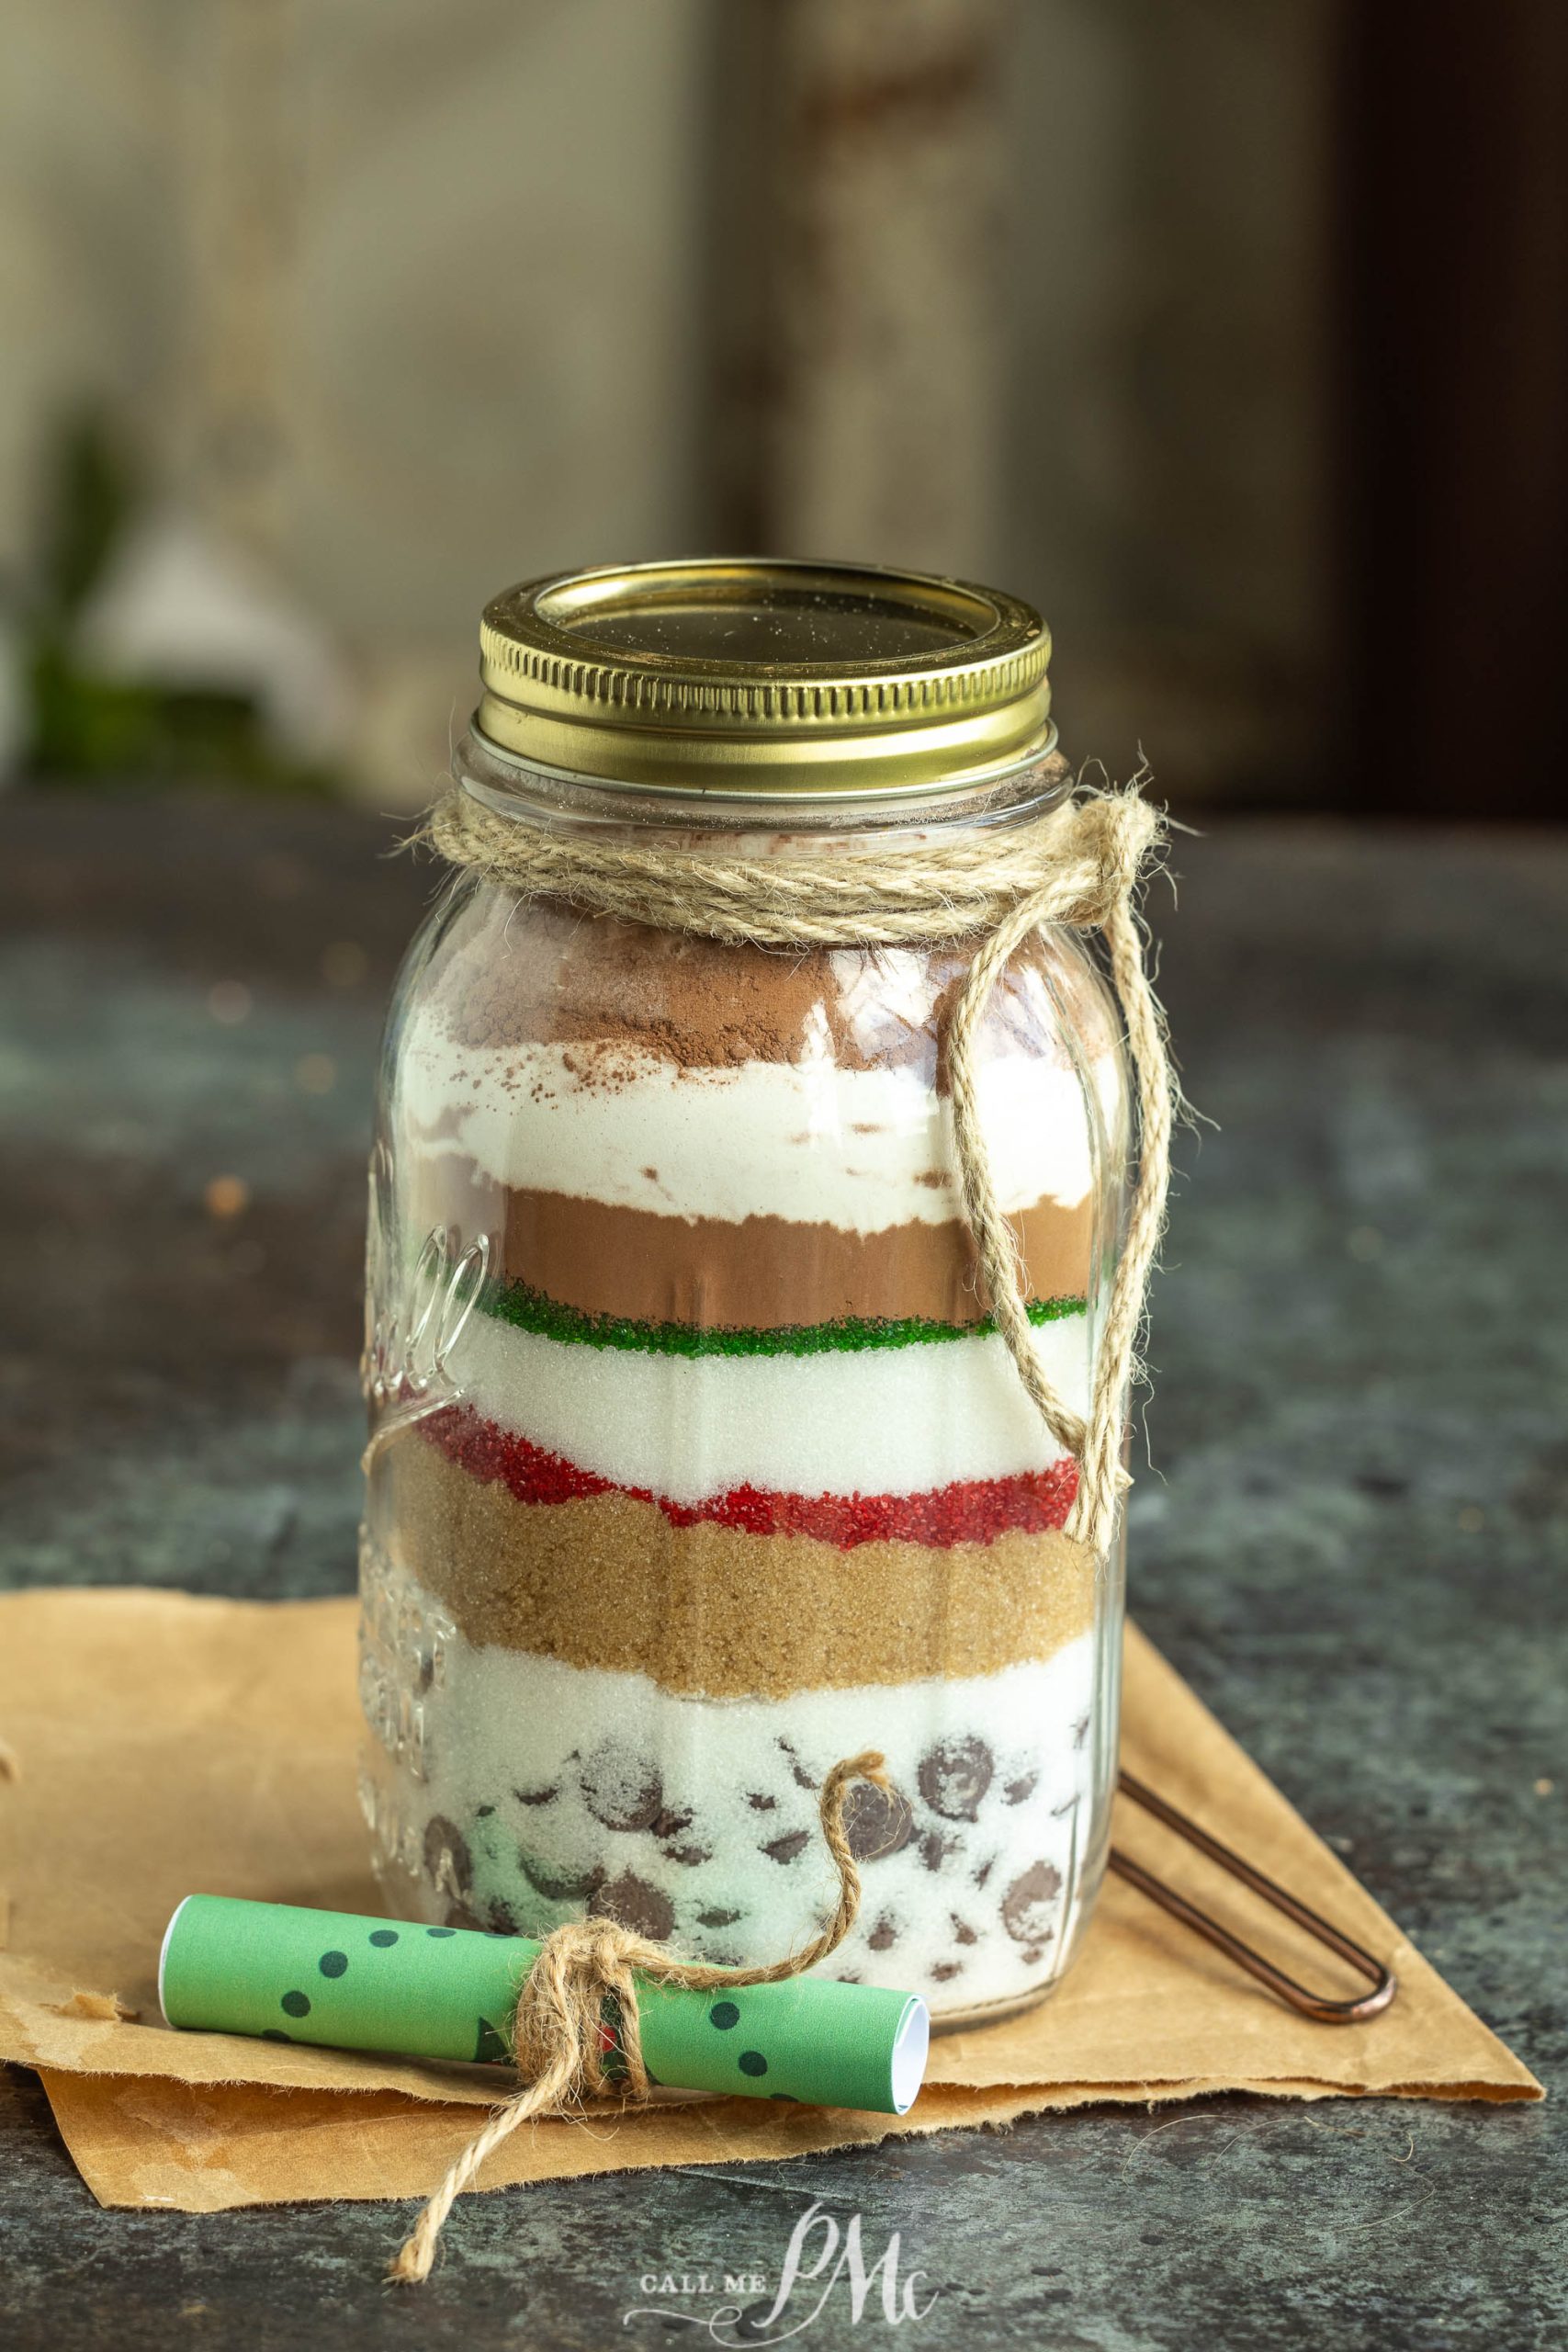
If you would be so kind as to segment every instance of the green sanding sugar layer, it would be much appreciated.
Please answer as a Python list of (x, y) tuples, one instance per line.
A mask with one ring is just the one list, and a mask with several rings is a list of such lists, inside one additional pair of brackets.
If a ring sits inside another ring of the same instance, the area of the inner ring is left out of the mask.
[[(571, 1345), (692, 1357), (807, 1356), (824, 1353), (885, 1350), (992, 1336), (998, 1327), (990, 1314), (971, 1324), (957, 1325), (920, 1317), (874, 1318), (847, 1317), (816, 1325), (777, 1328), (709, 1328), (672, 1321), (645, 1321), (585, 1311), (558, 1301), (525, 1283), (513, 1282), (490, 1295), (482, 1304), (494, 1317), (534, 1334)], [(1036, 1328), (1087, 1312), (1084, 1298), (1061, 1297), (1030, 1301), (1026, 1312)]]
[[(186, 1897), (169, 1922), (160, 1966), (160, 1999), (173, 2027), (342, 2048), (373, 2049), (433, 2059), (505, 2064), (517, 1990), (541, 1947), (527, 1939), (198, 1894)], [(775, 1984), (703, 1991), (638, 1984), (644, 2059), (654, 2080), (666, 2086), (895, 2113), (907, 2112), (919, 2086), (929, 2027), (924, 2002), (906, 1992), (804, 1976)]]

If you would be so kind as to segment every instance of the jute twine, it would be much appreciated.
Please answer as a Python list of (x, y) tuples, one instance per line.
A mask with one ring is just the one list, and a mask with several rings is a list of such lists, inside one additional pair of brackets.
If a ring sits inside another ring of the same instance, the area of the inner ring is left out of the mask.
[[(1149, 985), (1134, 899), (1140, 877), (1163, 835), (1163, 820), (1135, 788), (1078, 794), (1037, 820), (993, 832), (978, 828), (907, 846), (753, 857), (630, 845), (608, 838), (542, 831), (455, 790), (434, 810), (421, 836), (450, 861), (525, 897), (547, 897), (643, 924), (762, 947), (872, 945), (980, 941), (947, 1019), (944, 1042), (961, 1195), (995, 1322), (1043, 1424), (1078, 1464), (1078, 1485), (1064, 1532), (1098, 1560), (1109, 1550), (1127, 1476), (1122, 1464), (1124, 1399), (1134, 1365), (1146, 1286), (1165, 1217), (1174, 1091), (1162, 1014)], [(1087, 1422), (1055, 1392), (1037, 1358), (1019, 1239), (998, 1197), (980, 1114), (978, 1039), (988, 1001), (1011, 956), (1039, 926), (1101, 933), (1134, 1067), (1140, 1122), (1138, 1174), (1100, 1342)], [(453, 2166), (392, 2267), (391, 2277), (414, 2283), (427, 2278), (446, 2215), (492, 2151), (525, 2120), (574, 2113), (604, 2087), (600, 2024), (607, 1998), (618, 2007), (626, 2100), (647, 2097), (633, 1971), (649, 1982), (694, 1989), (778, 1983), (819, 1964), (851, 1931), (859, 1905), (859, 1880), (842, 1827), (844, 1792), (857, 1777), (885, 1787), (881, 1758), (869, 1753), (837, 1765), (822, 1789), (820, 1825), (840, 1882), (833, 1921), (806, 1948), (767, 1966), (739, 1971), (677, 1962), (662, 1949), (603, 1918), (567, 1923), (547, 1939), (519, 1994), (513, 2046), (525, 2087), (505, 2102)]]
[[(830, 1955), (850, 1933), (858, 1912), (861, 1888), (842, 1815), (850, 1784), (860, 1780), (889, 1792), (881, 1754), (869, 1751), (835, 1765), (823, 1784), (818, 1808), (822, 1835), (839, 1875), (838, 1900), (829, 1924), (801, 1950), (772, 1963), (742, 1969), (679, 1962), (660, 1946), (604, 1917), (568, 1923), (547, 1939), (521, 1986), (512, 2027), (512, 2048), (525, 2087), (500, 2106), (448, 2172), (389, 2267), (391, 2280), (417, 2285), (429, 2276), (441, 2232), (454, 2201), (479, 2174), (488, 2156), (525, 2121), (581, 2114), (588, 2100), (613, 2089), (631, 2107), (647, 2101), (649, 2085), (642, 2052), (636, 1973), (646, 1984), (700, 1991), (770, 1984), (805, 1973)], [(613, 2036), (604, 2029), (607, 2004), (615, 2021)], [(605, 2066), (618, 2053), (617, 2080)]]

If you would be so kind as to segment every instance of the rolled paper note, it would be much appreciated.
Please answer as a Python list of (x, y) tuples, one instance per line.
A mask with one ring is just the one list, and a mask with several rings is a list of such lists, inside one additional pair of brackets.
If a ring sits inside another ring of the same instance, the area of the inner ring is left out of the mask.
[[(523, 1979), (541, 1948), (534, 1939), (195, 1894), (180, 1903), (165, 1932), (160, 1963), (159, 1999), (171, 2027), (447, 2060), (507, 2064), (511, 2019)], [(904, 2115), (912, 2107), (923, 2076), (931, 2032), (927, 2005), (913, 1994), (803, 1976), (771, 1984), (704, 1991), (637, 1983), (642, 2049), (649, 2076), (665, 2086)], [(606, 2052), (613, 2050), (613, 2018), (606, 2026)]]

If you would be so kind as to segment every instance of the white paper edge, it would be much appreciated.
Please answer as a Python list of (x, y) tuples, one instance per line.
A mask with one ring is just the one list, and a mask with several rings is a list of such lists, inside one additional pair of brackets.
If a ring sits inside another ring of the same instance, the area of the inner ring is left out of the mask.
[(159, 2005), (165, 2024), (174, 2027), (174, 2021), (169, 2018), (164, 1998), (164, 1968), (174, 1932), (182, 1913), (193, 1897), (187, 1896), (182, 1899), (170, 1918), (161, 1944), (158, 1966), (157, 1985)]
[(930, 2011), (924, 2000), (913, 1996), (900, 2023), (890, 2057), (890, 2084), (894, 2110), (899, 2117), (907, 2113), (913, 2105), (921, 2086), (928, 2060), (931, 2032)]

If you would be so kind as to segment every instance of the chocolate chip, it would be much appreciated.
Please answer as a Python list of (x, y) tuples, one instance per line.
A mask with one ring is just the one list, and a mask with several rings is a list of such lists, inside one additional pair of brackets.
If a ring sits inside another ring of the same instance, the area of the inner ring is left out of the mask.
[(1021, 1944), (1036, 1944), (1047, 1939), (1051, 1932), (1050, 1917), (1063, 1884), (1060, 1872), (1051, 1864), (1043, 1860), (1033, 1863), (1011, 1883), (1003, 1898), (1000, 1915), (1009, 1936)]
[(804, 1828), (783, 1836), (762, 1846), (760, 1850), (769, 1858), (781, 1864), (792, 1863), (803, 1852), (810, 1842), (811, 1833)]
[(962, 1973), (962, 1962), (954, 1961), (943, 1961), (932, 1963), (929, 1972), (932, 1981), (947, 1983)]
[(734, 1924), (743, 1916), (739, 1911), (714, 1909), (702, 1912), (697, 1915), (697, 1924), (705, 1928), (716, 1929)]
[(950, 1915), (956, 1942), (962, 1945), (973, 1945), (978, 1941), (977, 1931), (953, 1913)]
[(962, 1841), (951, 1834), (935, 1831), (926, 1833), (919, 1842), (919, 1855), (923, 1866), (931, 1872), (939, 1871), (950, 1856), (961, 1849)]
[(777, 1801), (775, 1797), (767, 1794), (750, 1792), (746, 1801), (751, 1808), (760, 1811), (771, 1811), (776, 1809)]
[(780, 1738), (777, 1744), (790, 1760), (792, 1774), (796, 1785), (804, 1789), (816, 1790), (820, 1784), (806, 1771), (791, 1744), (785, 1739)]
[(681, 1811), (666, 1807), (661, 1809), (655, 1820), (649, 1825), (653, 1837), (661, 1841), (672, 1838), (690, 1827), (694, 1816), (690, 1810)]
[(475, 1819), (486, 1819), (491, 1817), (495, 1811), (494, 1805), (487, 1804), (478, 1806), (475, 1810)]
[(611, 1831), (634, 1832), (651, 1828), (663, 1812), (664, 1795), (660, 1775), (652, 1764), (619, 1741), (608, 1740), (597, 1747), (581, 1765), (583, 1800), (593, 1817)]
[(908, 1802), (898, 1790), (885, 1791), (871, 1783), (862, 1781), (852, 1784), (844, 1804), (843, 1823), (851, 1853), (857, 1861), (870, 1862), (899, 1851), (909, 1842), (913, 1830), (913, 1813)]
[(423, 1849), (425, 1873), (436, 1890), (458, 1899), (466, 1895), (472, 1883), (471, 1858), (468, 1842), (455, 1824), (446, 1816), (436, 1815), (432, 1816), (425, 1826)]
[(536, 1808), (554, 1804), (561, 1793), (558, 1782), (535, 1789), (514, 1789), (513, 1793), (518, 1803), (527, 1808)]
[(590, 1907), (592, 1915), (611, 1917), (626, 1928), (659, 1942), (668, 1938), (674, 1926), (674, 1909), (667, 1894), (628, 1871), (601, 1888), (593, 1895)]
[[(1026, 1947), (1021, 1956), (1027, 1964), (1036, 1964), (1044, 1957), (1044, 1944), (1038, 1944)], [(1048, 1936), (1047, 1940), (1051, 1939)]]
[(579, 1871), (538, 1861), (525, 1849), (520, 1851), (519, 1860), (524, 1873), (539, 1894), (551, 1902), (580, 1901), (592, 1894), (603, 1883), (605, 1873), (600, 1865)]
[(687, 1867), (694, 1867), (712, 1860), (712, 1850), (690, 1844), (679, 1846), (667, 1846), (662, 1849), (665, 1859), (673, 1863)]
[(942, 1740), (922, 1758), (918, 1773), (919, 1791), (929, 1806), (943, 1819), (973, 1822), (994, 1775), (994, 1760), (988, 1747), (976, 1736)]
[(1003, 1791), (1004, 1802), (1010, 1806), (1023, 1803), (1032, 1795), (1038, 1782), (1038, 1772), (1032, 1772), (1006, 1783)]
[(978, 1888), (984, 1888), (994, 1866), (995, 1857), (988, 1857), (976, 1870), (973, 1875), (973, 1883)]
[(879, 1917), (867, 1938), (868, 1950), (882, 1951), (891, 1949), (897, 1940), (898, 1929), (897, 1922), (889, 1916), (886, 1914)]
[(500, 1897), (492, 1897), (489, 1905), (487, 1925), (491, 1933), (510, 1936), (519, 1932), (517, 1920), (509, 1905)]

